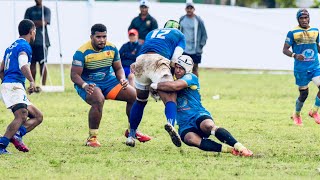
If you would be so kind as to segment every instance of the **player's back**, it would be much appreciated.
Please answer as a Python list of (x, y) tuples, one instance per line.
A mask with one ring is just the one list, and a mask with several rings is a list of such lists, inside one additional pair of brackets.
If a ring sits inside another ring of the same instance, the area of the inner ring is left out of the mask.
[(185, 38), (183, 34), (180, 30), (173, 28), (163, 28), (161, 29), (156, 29), (152, 31), (147, 34), (145, 42), (141, 49), (140, 54), (144, 54), (148, 52), (154, 52), (159, 54), (170, 60), (173, 54), (176, 47), (179, 46), (183, 49), (185, 48)]
[(19, 67), (19, 63), (18, 59), (19, 55), (22, 51), (26, 53), (28, 57), (28, 61), (30, 62), (32, 53), (31, 47), (29, 43), (24, 39), (20, 38), (15, 41), (15, 42), (11, 44), (11, 46), (6, 49), (4, 57), (4, 78), (2, 82), (7, 83), (20, 83), (24, 84), (26, 79), (24, 75), (22, 73)]

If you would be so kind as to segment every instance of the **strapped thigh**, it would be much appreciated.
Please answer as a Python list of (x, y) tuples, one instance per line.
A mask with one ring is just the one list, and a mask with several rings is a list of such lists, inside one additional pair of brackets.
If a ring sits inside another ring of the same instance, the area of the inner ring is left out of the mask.
[(22, 108), (27, 109), (27, 104), (21, 103), (17, 103), (19, 104), (14, 105), (11, 109), (13, 113), (18, 110), (20, 109), (24, 109)]

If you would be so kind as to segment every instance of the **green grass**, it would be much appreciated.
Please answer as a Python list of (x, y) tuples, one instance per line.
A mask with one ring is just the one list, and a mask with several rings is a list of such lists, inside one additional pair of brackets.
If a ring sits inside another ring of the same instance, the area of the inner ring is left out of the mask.
[[(127, 126), (127, 119), (125, 115), (125, 102), (106, 101), (100, 128), (99, 139), (103, 146), (95, 149), (83, 146), (88, 134), (88, 123), (87, 117), (89, 106), (78, 97), (69, 78), (69, 66), (65, 72), (66, 89), (65, 93), (44, 93), (32, 95), (28, 98), (44, 113), (44, 122), (23, 139), (32, 151), (25, 153), (18, 152), (11, 144), (8, 149), (14, 154), (0, 157), (0, 179), (163, 179), (309, 179), (319, 179), (320, 176), (316, 169), (320, 167), (319, 162), (320, 158), (319, 143), (319, 126), (310, 118), (306, 116), (313, 103), (317, 89), (310, 83), (310, 96), (307, 100), (302, 113), (304, 126), (299, 128), (293, 124), (290, 118), (298, 92), (291, 74), (284, 75), (260, 74), (236, 74), (226, 71), (201, 69), (200, 73), (201, 93), (204, 106), (211, 112), (215, 120), (216, 124), (229, 130), (236, 138), (255, 153), (255, 157), (251, 158), (236, 157), (229, 154), (214, 153), (206, 152), (184, 145), (180, 148), (174, 147), (163, 127), (165, 120), (163, 103), (150, 100), (146, 108), (140, 128), (141, 131), (153, 137), (152, 141), (145, 143), (137, 143), (135, 148), (128, 147), (124, 144), (125, 140), (123, 134)], [(12, 114), (1, 103), (0, 108), (0, 132), (3, 134), (7, 126), (13, 118)], [(51, 68), (50, 72), (53, 83), (59, 82), (58, 68)], [(220, 100), (213, 100), (212, 96), (220, 94)]]

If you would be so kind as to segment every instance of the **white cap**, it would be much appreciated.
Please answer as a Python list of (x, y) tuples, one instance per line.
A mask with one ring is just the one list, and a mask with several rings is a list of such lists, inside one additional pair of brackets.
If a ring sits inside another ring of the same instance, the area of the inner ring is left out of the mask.
[(140, 0), (140, 6), (144, 6), (149, 7), (149, 3), (148, 0)]

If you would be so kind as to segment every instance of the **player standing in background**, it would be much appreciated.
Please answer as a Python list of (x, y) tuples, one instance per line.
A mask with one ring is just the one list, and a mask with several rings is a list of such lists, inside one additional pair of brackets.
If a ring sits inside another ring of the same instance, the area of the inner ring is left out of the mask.
[[(181, 55), (178, 59), (174, 61), (175, 66), (174, 71), (174, 75), (175, 81), (160, 82), (151, 84), (151, 88), (160, 91), (177, 92), (177, 123), (179, 126), (179, 134), (184, 143), (190, 146), (195, 146), (202, 150), (207, 151), (230, 153), (234, 155), (247, 156), (252, 156), (253, 153), (236, 140), (226, 129), (216, 126), (210, 113), (202, 106), (200, 92), (200, 84), (197, 76), (192, 73), (193, 65), (192, 58), (186, 55)], [(207, 138), (211, 135), (213, 135), (220, 141), (229, 145), (216, 143), (216, 142)]]
[[(163, 29), (157, 29), (150, 32), (146, 37), (145, 43), (142, 47), (140, 53), (141, 55), (137, 57), (134, 69), (135, 79), (135, 85), (137, 94), (137, 98), (133, 105), (130, 115), (130, 126), (131, 128), (129, 136), (126, 141), (126, 145), (134, 147), (135, 145), (135, 132), (141, 121), (146, 104), (148, 99), (150, 84), (154, 82), (155, 83), (166, 81), (173, 81), (173, 79), (170, 68), (170, 60), (173, 60), (182, 55), (186, 43), (185, 38), (181, 31), (179, 30), (180, 26), (178, 22), (173, 20), (168, 20)], [(165, 129), (171, 137), (172, 141), (177, 147), (181, 147), (181, 140), (178, 134), (175, 130), (174, 127), (176, 116), (176, 92), (168, 92), (158, 91), (158, 93), (165, 106), (165, 113), (167, 120), (167, 124), (165, 125)]]
[(8, 152), (6, 149), (10, 141), (14, 144), (17, 149), (24, 152), (28, 152), (29, 150), (22, 141), (22, 137), (28, 132), (32, 130), (42, 122), (43, 118), (42, 114), (27, 98), (25, 87), (25, 83), (26, 77), (30, 83), (29, 93), (32, 93), (35, 88), (35, 83), (32, 77), (29, 65), (31, 60), (32, 52), (30, 45), (35, 39), (36, 33), (36, 28), (33, 22), (30, 20), (25, 19), (20, 22), (18, 29), (20, 37), (11, 46), (6, 49), (4, 57), (0, 67), (0, 76), (2, 80), (1, 88), (0, 88), (2, 99), (6, 107), (12, 111), (14, 115), (14, 120), (9, 125), (3, 137), (0, 138), (0, 154), (7, 154)]
[(130, 25), (128, 29), (128, 31), (131, 29), (136, 29), (139, 33), (139, 43), (143, 45), (147, 34), (151, 31), (158, 28), (158, 24), (155, 18), (150, 15), (148, 11), (149, 9), (149, 4), (148, 0), (140, 0), (140, 14), (132, 20)]
[[(299, 25), (292, 30), (288, 32), (286, 40), (283, 49), (283, 53), (288, 56), (294, 58), (294, 74), (295, 78), (300, 94), (296, 101), (295, 111), (291, 117), (296, 125), (303, 126), (301, 114), (301, 110), (306, 99), (307, 99), (309, 90), (308, 87), (309, 82), (312, 81), (319, 89), (319, 90), (315, 99), (315, 103), (313, 107), (309, 112), (309, 116), (313, 118), (317, 124), (320, 124), (320, 117), (318, 113), (318, 110), (320, 106), (320, 69), (318, 57), (319, 49), (319, 32), (318, 28), (312, 27), (309, 26), (310, 19), (308, 11), (305, 9), (300, 9), (296, 15)], [(290, 47), (292, 47), (292, 52), (290, 51)]]
[[(91, 27), (91, 40), (80, 47), (74, 54), (71, 70), (71, 79), (74, 83), (74, 86), (79, 96), (87, 103), (91, 106), (89, 113), (89, 136), (86, 143), (87, 146), (95, 147), (99, 147), (101, 146), (97, 138), (99, 126), (101, 121), (103, 108), (105, 100), (107, 99), (123, 101), (127, 102), (126, 109), (126, 113), (129, 119), (130, 111), (136, 97), (135, 89), (129, 85), (125, 77), (124, 71), (122, 67), (118, 51), (114, 45), (107, 41), (107, 28), (102, 24), (96, 24)], [(150, 140), (150, 137), (139, 133), (137, 136), (140, 136), (140, 141), (144, 142)], [(110, 72), (111, 67), (113, 68), (115, 75)]]
[[(46, 85), (47, 74), (46, 61), (47, 63), (48, 48), (50, 44), (47, 27), (50, 23), (51, 19), (51, 13), (50, 9), (42, 5), (42, 0), (35, 0), (36, 4), (35, 6), (31, 7), (26, 10), (24, 18), (32, 20), (35, 24), (36, 28), (36, 37), (35, 41), (31, 44), (32, 50), (33, 51), (31, 64), (30, 69), (34, 80), (36, 77), (36, 69), (37, 62), (39, 63), (40, 67), (40, 75), (42, 78), (42, 85)], [(37, 87), (35, 92), (39, 92), (41, 89)], [(42, 7), (44, 13), (42, 17)], [(44, 31), (44, 36), (43, 34)]]

